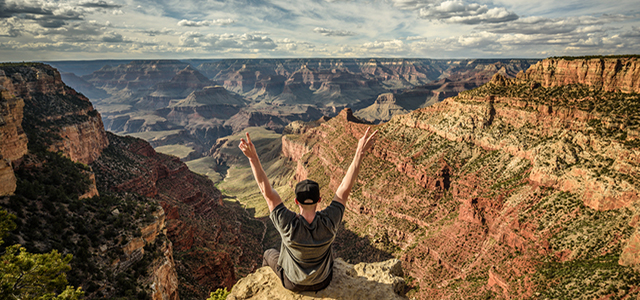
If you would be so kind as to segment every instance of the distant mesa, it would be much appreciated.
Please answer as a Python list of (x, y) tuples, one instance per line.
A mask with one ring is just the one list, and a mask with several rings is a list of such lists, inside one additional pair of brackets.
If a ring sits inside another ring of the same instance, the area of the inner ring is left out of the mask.
[(217, 85), (219, 86), (207, 86), (202, 88), (202, 90), (191, 92), (187, 98), (170, 103), (169, 107), (176, 106), (194, 106), (217, 105), (233, 105), (244, 106), (248, 103), (241, 97), (229, 93), (224, 87)]

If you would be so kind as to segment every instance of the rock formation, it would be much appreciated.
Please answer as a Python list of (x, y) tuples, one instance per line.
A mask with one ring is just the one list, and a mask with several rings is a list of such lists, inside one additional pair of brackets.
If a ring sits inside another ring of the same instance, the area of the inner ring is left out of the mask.
[[(166, 60), (128, 61), (115, 67), (107, 66), (81, 77), (68, 77), (77, 88), (96, 96), (95, 104), (102, 114), (105, 128), (115, 132), (136, 134), (157, 146), (177, 145), (194, 149), (188, 159), (200, 158), (214, 144), (216, 139), (251, 126), (261, 126), (281, 132), (288, 123), (298, 120), (309, 121), (325, 116), (334, 116), (347, 105), (355, 110), (370, 106), (379, 94), (394, 91), (403, 112), (429, 105), (485, 82), (497, 71), (512, 76), (537, 60), (474, 60), (368, 59), (239, 59), (209, 61), (205, 60), (181, 61)], [(371, 121), (386, 121), (392, 115), (385, 106), (373, 105)], [(72, 71), (87, 71), (79, 63), (62, 62), (58, 64)], [(456, 77), (455, 82), (431, 83), (443, 77)], [(405, 93), (398, 93), (405, 88), (415, 88)], [(95, 66), (96, 62), (86, 62), (86, 66)], [(92, 84), (94, 89), (87, 88), (86, 84)], [(108, 93), (107, 98), (99, 90)], [(220, 87), (206, 88), (216, 84)]]
[(222, 194), (208, 179), (191, 172), (177, 158), (156, 153), (148, 143), (131, 137), (119, 137), (104, 131), (100, 116), (87, 99), (62, 83), (59, 72), (44, 64), (2, 64), (0, 68), (1, 93), (0, 159), (0, 206), (18, 216), (18, 228), (7, 237), (8, 244), (21, 243), (30, 251), (49, 251), (53, 249), (73, 254), (72, 269), (66, 275), (74, 286), (82, 286), (88, 298), (148, 296), (155, 299), (204, 298), (211, 291), (221, 287), (231, 288), (237, 279), (254, 270), (260, 258), (263, 223), (253, 219), (235, 202), (224, 203)]
[[(100, 115), (93, 107), (88, 99), (63, 83), (59, 73), (49, 66), (38, 64), (29, 65), (17, 64), (8, 64), (0, 67), (3, 73), (1, 79), (4, 90), (2, 94), (21, 99), (25, 102), (24, 118), (28, 120), (21, 123), (30, 141), (36, 143), (42, 141), (50, 151), (60, 151), (74, 161), (81, 162), (87, 164), (95, 160), (100, 154), (101, 150), (107, 146), (107, 141)], [(18, 135), (13, 135), (13, 143), (22, 145), (26, 142)], [(20, 105), (14, 104), (16, 111), (15, 118), (21, 118)], [(22, 150), (18, 150), (15, 154), (9, 156), (19, 157)]]
[(179, 282), (180, 294), (183, 298), (206, 297), (210, 291), (225, 287), (231, 288), (237, 279), (256, 269), (261, 253), (260, 242), (263, 230), (263, 224), (249, 217), (237, 203), (223, 203), (221, 192), (214, 187), (211, 181), (190, 171), (178, 158), (158, 153), (147, 143), (142, 140), (109, 134), (110, 145), (99, 159), (91, 165), (96, 170), (97, 180), (101, 188), (120, 192), (127, 191), (154, 198), (160, 203), (166, 213), (167, 225), (167, 238), (172, 241), (179, 278), (185, 278)]
[[(424, 299), (460, 297), (465, 298), (568, 298), (633, 297), (638, 297), (638, 235), (638, 153), (638, 94), (620, 92), (637, 84), (618, 81), (617, 85), (551, 84), (540, 81), (546, 71), (535, 66), (515, 80), (497, 74), (491, 82), (429, 107), (396, 117), (377, 127), (379, 137), (374, 148), (364, 161), (345, 214), (345, 229), (340, 231), (335, 247), (339, 256), (356, 262), (380, 255), (365, 245), (401, 258), (408, 274), (416, 280), (409, 285), (420, 288), (409, 292), (409, 296)], [(321, 183), (323, 197), (328, 197), (337, 187), (348, 166), (357, 140), (369, 125), (353, 122), (352, 112), (346, 110), (327, 122), (297, 131), (299, 135), (288, 135), (282, 138), (282, 153), (294, 161), (295, 181), (307, 176)], [(539, 65), (590, 65), (588, 60), (560, 61), (551, 59)], [(622, 78), (606, 71), (601, 79), (591, 78), (591, 82), (610, 82), (604, 78)], [(363, 243), (352, 235), (367, 239)]]
[(280, 280), (269, 267), (263, 267), (237, 282), (227, 300), (272, 299), (279, 299), (284, 300), (295, 299), (299, 300), (326, 299), (354, 300), (359, 299), (409, 299), (403, 296), (405, 288), (405, 282), (403, 278), (403, 272), (400, 261), (395, 259), (378, 263), (360, 263), (355, 265), (349, 264), (339, 258), (334, 261), (333, 278), (330, 285), (322, 291), (294, 293), (284, 288)]
[(27, 138), (22, 128), (22, 124), (24, 101), (20, 98), (16, 97), (3, 86), (11, 84), (3, 70), (0, 70), (0, 101), (0, 196), (12, 195), (16, 187), (16, 179), (13, 170), (12, 162), (17, 160), (27, 153)]
[[(72, 253), (78, 258), (72, 262), (73, 268), (67, 275), (73, 285), (83, 287), (89, 297), (114, 295), (127, 289), (121, 285), (130, 282), (120, 276), (117, 285), (114, 278), (104, 278), (107, 271), (119, 276), (139, 268), (145, 262), (152, 264), (148, 271), (158, 276), (132, 279), (158, 287), (152, 294), (155, 298), (178, 299), (176, 289), (171, 287), (171, 282), (177, 281), (175, 269), (172, 264), (171, 242), (163, 238), (165, 234), (164, 212), (139, 203), (128, 203), (128, 209), (136, 208), (140, 212), (149, 211), (150, 215), (143, 220), (128, 213), (120, 214), (118, 209), (124, 210), (122, 198), (99, 195), (93, 170), (86, 165), (94, 162), (108, 144), (100, 116), (93, 108), (88, 99), (62, 83), (60, 75), (55, 69), (43, 64), (0, 64), (2, 95), (1, 155), (5, 157), (0, 165), (1, 186), (4, 191), (7, 185), (13, 185), (14, 196), (4, 197), (7, 193), (0, 194), (0, 204), (18, 217), (18, 230), (9, 237), (9, 242), (20, 242), (30, 251), (46, 251), (56, 249), (63, 253)], [(145, 247), (161, 245), (163, 256), (152, 258), (157, 252)], [(139, 230), (142, 236), (129, 239), (135, 230)], [(111, 216), (119, 215), (119, 222), (107, 219)], [(104, 211), (104, 203), (110, 203), (110, 210)], [(129, 225), (125, 228), (118, 227), (125, 222)], [(115, 234), (121, 234), (121, 238), (113, 239)], [(139, 292), (145, 292), (142, 285)]]
[(3, 70), (0, 69), (0, 98), (0, 156), (10, 161), (16, 161), (27, 153), (27, 137), (22, 127), (24, 100), (16, 96), (8, 90), (5, 86), (12, 86), (12, 84)]
[(183, 70), (190, 65), (176, 60), (157, 60), (155, 61), (134, 61), (114, 67), (110, 66), (105, 66), (99, 70), (87, 75), (80, 76), (85, 80), (91, 83), (96, 87), (108, 90), (116, 89), (137, 90), (145, 88), (149, 88), (160, 82), (171, 80), (178, 72)]
[(600, 57), (580, 59), (568, 58), (557, 58), (547, 59), (537, 63), (519, 77), (526, 80), (532, 80), (540, 83), (545, 87), (550, 87), (567, 85), (572, 84), (582, 84), (610, 92), (618, 91), (627, 93), (631, 92), (640, 93), (640, 59), (637, 57)]

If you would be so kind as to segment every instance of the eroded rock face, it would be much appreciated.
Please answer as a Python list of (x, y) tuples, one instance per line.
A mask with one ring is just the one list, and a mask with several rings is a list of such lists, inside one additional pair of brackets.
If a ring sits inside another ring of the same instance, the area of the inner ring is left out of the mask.
[(10, 195), (16, 190), (16, 178), (12, 166), (11, 161), (4, 159), (0, 159), (0, 197)]
[[(261, 248), (260, 243), (264, 228), (261, 222), (253, 219), (236, 203), (224, 203), (222, 194), (208, 178), (191, 172), (178, 158), (158, 153), (145, 141), (129, 137), (120, 137), (109, 133), (110, 145), (99, 159), (92, 164), (102, 188), (122, 192), (132, 192), (155, 198), (162, 206), (166, 214), (166, 234), (174, 250), (174, 257), (179, 277), (184, 279), (179, 282), (179, 293), (185, 297), (206, 298), (210, 292), (222, 287), (231, 288), (237, 279), (254, 270), (261, 258)], [(137, 242), (143, 246), (145, 242), (144, 233), (148, 230), (142, 229), (143, 235)], [(131, 248), (139, 248), (132, 244)]]
[(27, 153), (27, 145), (28, 139), (22, 128), (22, 125), (24, 101), (20, 98), (16, 97), (3, 87), (10, 84), (9, 80), (4, 76), (4, 71), (0, 70), (0, 101), (0, 196), (10, 195), (16, 190), (16, 179), (13, 171), (12, 162), (17, 160)]
[[(459, 297), (517, 298), (604, 297), (610, 292), (604, 288), (589, 289), (579, 283), (590, 282), (604, 286), (639, 286), (633, 281), (640, 276), (633, 268), (639, 263), (637, 234), (640, 185), (636, 179), (640, 166), (638, 144), (638, 94), (610, 92), (582, 84), (544, 87), (542, 82), (520, 78), (511, 79), (496, 75), (490, 83), (439, 103), (392, 119), (387, 123), (373, 127), (379, 131), (374, 148), (364, 159), (359, 177), (346, 207), (345, 228), (367, 239), (371, 248), (365, 247), (345, 230), (338, 233), (336, 248), (338, 255), (354, 261), (369, 259), (379, 254), (373, 248), (401, 258), (407, 271), (421, 289), (413, 294), (421, 300)], [(283, 137), (283, 155), (297, 159), (297, 178), (308, 177), (320, 183), (323, 193), (329, 194), (337, 188), (347, 169), (358, 139), (369, 126), (351, 121), (346, 110), (336, 117), (317, 126), (296, 130), (300, 134)], [(622, 293), (634, 298), (638, 292), (630, 291)]]
[(349, 264), (339, 258), (334, 261), (333, 278), (331, 284), (323, 290), (318, 292), (308, 292), (294, 293), (284, 288), (280, 280), (270, 267), (263, 267), (239, 281), (233, 288), (227, 299), (231, 300), (252, 299), (280, 299), (284, 300), (293, 299), (301, 300), (314, 299), (339, 299), (344, 300), (367, 299), (409, 299), (403, 296), (405, 284), (400, 260), (392, 260), (376, 263), (360, 263), (355, 265)]
[(176, 60), (158, 60), (156, 61), (133, 61), (129, 63), (114, 67), (110, 66), (105, 66), (99, 70), (87, 75), (82, 76), (83, 79), (97, 87), (107, 89), (117, 89), (136, 90), (151, 87), (159, 82), (171, 80), (178, 72), (183, 70), (190, 65)]
[[(49, 66), (42, 64), (8, 64), (0, 67), (1, 72), (0, 77), (4, 89), (2, 98), (9, 97), (21, 98), (24, 102), (24, 117), (25, 121), (22, 125), (29, 139), (36, 143), (44, 143), (50, 151), (62, 151), (64, 155), (77, 162), (88, 164), (94, 161), (108, 144), (100, 114), (95, 110), (88, 99), (63, 83), (58, 71)], [(18, 157), (26, 151), (26, 140), (20, 137), (21, 129), (15, 129), (17, 134), (9, 134), (9, 142), (14, 145), (7, 151), (16, 152), (8, 155), (12, 157)], [(19, 112), (20, 104), (17, 102), (9, 106), (16, 107), (11, 119), (18, 120), (23, 112)]]
[(603, 58), (581, 59), (546, 59), (533, 66), (519, 77), (539, 82), (545, 87), (558, 86), (577, 83), (604, 89), (611, 92), (615, 91), (640, 93), (640, 60), (636, 57), (631, 57), (609, 58), (605, 57)]
[(3, 88), (12, 84), (6, 76), (2, 76), (5, 72), (0, 70), (0, 99), (0, 155), (11, 161), (15, 161), (21, 158), (27, 151), (27, 144), (28, 140), (26, 135), (23, 130), (22, 126), (24, 102), (21, 98), (15, 97), (10, 91)]

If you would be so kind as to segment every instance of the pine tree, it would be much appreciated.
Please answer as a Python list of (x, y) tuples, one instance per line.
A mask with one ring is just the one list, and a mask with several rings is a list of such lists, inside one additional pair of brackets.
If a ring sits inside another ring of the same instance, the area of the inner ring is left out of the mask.
[[(27, 252), (21, 245), (17, 244), (6, 248), (5, 252), (0, 254), (0, 300), (9, 299), (36, 299), (40, 300), (63, 299), (75, 300), (81, 298), (84, 294), (81, 289), (68, 286), (65, 272), (71, 270), (69, 263), (73, 256), (69, 254), (63, 257), (57, 250), (42, 254), (35, 254)], [(4, 236), (16, 227), (13, 221), (16, 217), (4, 210), (0, 210), (0, 245), (2, 245)]]

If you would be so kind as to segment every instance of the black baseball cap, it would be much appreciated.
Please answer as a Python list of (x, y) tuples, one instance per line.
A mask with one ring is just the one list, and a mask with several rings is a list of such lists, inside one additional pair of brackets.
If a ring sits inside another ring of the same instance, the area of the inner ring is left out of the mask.
[(297, 184), (295, 190), (296, 198), (300, 204), (314, 204), (318, 202), (320, 198), (319, 186), (317, 182), (308, 179), (302, 181)]

